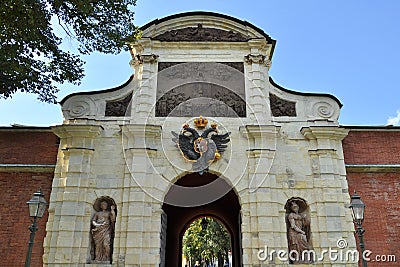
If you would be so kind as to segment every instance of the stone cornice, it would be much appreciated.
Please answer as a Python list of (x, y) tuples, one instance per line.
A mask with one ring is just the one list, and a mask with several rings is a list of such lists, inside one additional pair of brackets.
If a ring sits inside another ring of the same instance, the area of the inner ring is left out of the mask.
[(0, 172), (31, 172), (38, 173), (40, 172), (53, 173), (55, 169), (56, 164), (0, 164)]
[(344, 139), (348, 134), (349, 130), (345, 129), (335, 126), (311, 126), (309, 127), (304, 127), (301, 129), (301, 133), (309, 140), (324, 139), (331, 139), (340, 141)]
[(135, 151), (142, 150), (150, 152), (153, 151), (157, 151), (156, 139), (161, 136), (162, 127), (160, 125), (140, 124), (134, 125), (124, 125), (120, 126), (123, 134), (127, 139), (126, 146), (126, 151)]
[(76, 125), (70, 124), (68, 125), (60, 125), (51, 127), (51, 128), (55, 134), (61, 138), (75, 137), (88, 138), (92, 139), (93, 138), (100, 134), (103, 129), (103, 127), (99, 125)]
[(345, 165), (347, 173), (377, 173), (396, 172), (400, 172), (400, 164), (347, 164)]
[(276, 147), (277, 140), (280, 130), (280, 126), (270, 125), (247, 125), (239, 128), (240, 133), (251, 142), (249, 143), (250, 147), (247, 151), (251, 154), (248, 155), (266, 155), (265, 151), (266, 152), (275, 151)]
[(154, 54), (143, 54), (141, 55), (136, 55), (137, 61), (138, 62), (135, 64), (139, 64), (148, 63), (153, 64), (157, 62), (159, 56)]

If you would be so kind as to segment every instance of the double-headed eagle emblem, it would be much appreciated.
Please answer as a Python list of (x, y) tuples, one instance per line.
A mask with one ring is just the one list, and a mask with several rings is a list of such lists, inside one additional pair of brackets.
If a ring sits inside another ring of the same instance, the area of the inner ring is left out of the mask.
[[(210, 128), (205, 129), (200, 135), (197, 130), (184, 123), (179, 134), (173, 131), (170, 131), (174, 137), (172, 140), (176, 143), (183, 157), (188, 161), (193, 162), (192, 166), (192, 170), (199, 173), (201, 175), (206, 171), (207, 171), (210, 164), (219, 159), (227, 147), (227, 143), (231, 140), (229, 138), (230, 132), (224, 134), (218, 135), (217, 124), (213, 123)], [(204, 129), (208, 123), (208, 119), (200, 117), (196, 119), (195, 118), (194, 123), (197, 129)]]

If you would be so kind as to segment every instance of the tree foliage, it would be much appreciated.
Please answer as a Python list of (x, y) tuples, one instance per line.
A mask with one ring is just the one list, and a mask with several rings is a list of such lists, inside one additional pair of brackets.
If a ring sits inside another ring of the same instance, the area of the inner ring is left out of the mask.
[(186, 259), (190, 261), (192, 267), (196, 261), (200, 263), (205, 260), (208, 263), (214, 263), (218, 259), (219, 267), (223, 267), (224, 261), (228, 261), (228, 252), (231, 248), (230, 236), (225, 227), (218, 221), (212, 218), (205, 218), (208, 223), (207, 227), (204, 230), (201, 224), (202, 220), (201, 218), (191, 223), (184, 235), (183, 240), (183, 253)]
[[(78, 44), (78, 51), (82, 54), (89, 54), (95, 51), (116, 54), (127, 48), (126, 43), (135, 40), (139, 31), (133, 23), (133, 15), (132, 6), (136, 5), (136, 0), (1, 0), (0, 5), (0, 97), (5, 98), (11, 97), (15, 92), (19, 91), (37, 94), (39, 100), (51, 103), (56, 103), (57, 85), (66, 81), (75, 84), (79, 84), (84, 75), (83, 62), (80, 56), (61, 49), (60, 45), (64, 38), (69, 38)], [(55, 35), (55, 28), (62, 28), (64, 37)]]

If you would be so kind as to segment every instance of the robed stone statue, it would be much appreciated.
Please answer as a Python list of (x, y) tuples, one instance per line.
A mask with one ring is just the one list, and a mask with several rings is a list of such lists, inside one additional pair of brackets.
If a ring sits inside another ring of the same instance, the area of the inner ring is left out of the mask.
[(292, 198), (287, 201), (285, 206), (286, 214), (285, 218), (287, 227), (287, 234), (289, 254), (289, 263), (294, 264), (305, 264), (312, 263), (313, 259), (310, 255), (310, 251), (312, 250), (311, 237), (311, 233), (309, 213), (309, 209), (306, 201), (300, 198)]
[(111, 263), (113, 244), (114, 234), (116, 215), (116, 206), (114, 200), (108, 197), (102, 197), (97, 199), (93, 206), (96, 212), (92, 217), (91, 222), (91, 227), (90, 231), (91, 239), (91, 263)]

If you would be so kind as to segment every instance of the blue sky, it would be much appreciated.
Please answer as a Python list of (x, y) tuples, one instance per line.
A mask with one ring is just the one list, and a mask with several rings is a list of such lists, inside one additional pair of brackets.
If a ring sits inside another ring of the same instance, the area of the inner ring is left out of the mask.
[[(344, 105), (341, 111), (339, 122), (344, 125), (384, 125), (388, 123), (399, 124), (400, 118), (400, 87), (397, 79), (400, 75), (400, 1), (396, 0), (373, 1), (369, 0), (333, 0), (329, 1), (317, 0), (260, 0), (256, 1), (216, 0), (189, 1), (185, 0), (138, 0), (135, 9), (136, 15), (134, 20), (138, 27), (154, 19), (177, 13), (192, 11), (209, 11), (227, 14), (249, 22), (262, 29), (277, 41), (270, 71), (270, 75), (279, 85), (296, 91), (330, 93), (339, 98)], [(129, 53), (125, 52), (118, 55), (95, 54), (83, 57), (86, 62), (85, 69), (86, 76), (79, 87), (64, 83), (58, 95), (58, 100), (73, 92), (98, 90), (117, 86), (125, 82), (133, 72), (128, 63), (130, 59)], [(38, 102), (34, 95), (16, 94), (12, 99), (0, 100), (0, 125), (18, 124), (43, 126), (61, 124), (62, 118), (60, 106)], [(62, 45), (69, 50), (74, 50), (74, 44), (66, 42)]]

